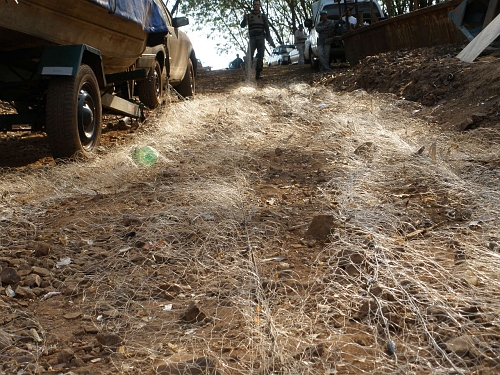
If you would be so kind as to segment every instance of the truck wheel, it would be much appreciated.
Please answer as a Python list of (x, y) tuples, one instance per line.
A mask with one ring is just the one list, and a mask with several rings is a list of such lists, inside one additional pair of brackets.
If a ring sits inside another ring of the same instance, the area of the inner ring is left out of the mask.
[(320, 70), (320, 62), (319, 58), (312, 58), (311, 61), (311, 65), (314, 70)]
[(319, 59), (314, 58), (313, 61), (313, 69), (315, 70), (319, 70), (319, 63), (320, 65)]
[(93, 71), (88, 65), (82, 63), (76, 76), (66, 77), (54, 77), (50, 81), (47, 93), (46, 106), (46, 132), (48, 136), (50, 149), (54, 158), (69, 158), (80, 155), (88, 156), (99, 146), (102, 128), (102, 115), (101, 98), (98, 83)]
[(148, 76), (144, 81), (137, 82), (138, 95), (141, 102), (151, 109), (157, 108), (161, 103), (161, 99), (163, 95), (163, 86), (162, 82), (161, 67), (159, 62), (155, 61), (154, 69), (150, 69)]
[(311, 47), (309, 50), (309, 62), (313, 70), (319, 70), (320, 66), (319, 58), (314, 56), (313, 52)]
[(188, 59), (187, 69), (183, 79), (180, 84), (176, 88), (177, 92), (184, 97), (190, 97), (194, 96), (195, 90), (195, 79), (193, 65), (191, 59)]

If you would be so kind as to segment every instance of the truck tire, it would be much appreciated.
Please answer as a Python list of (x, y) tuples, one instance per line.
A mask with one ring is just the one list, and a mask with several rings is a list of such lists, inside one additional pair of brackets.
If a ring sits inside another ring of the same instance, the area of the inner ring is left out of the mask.
[(309, 49), (309, 63), (311, 64), (311, 68), (313, 68), (313, 70), (319, 70), (319, 64), (320, 66), (319, 58), (314, 56), (313, 52), (312, 54), (312, 49)]
[(310, 63), (313, 70), (320, 70), (320, 62), (319, 57), (314, 57), (311, 52), (311, 56)]
[(98, 83), (93, 71), (87, 64), (82, 64), (75, 76), (61, 76), (52, 78), (49, 83), (46, 102), (46, 130), (49, 140), (49, 146), (55, 159), (81, 156), (88, 157), (99, 146), (102, 129), (102, 113), (101, 98)]
[(143, 81), (137, 82), (137, 88), (138, 94), (140, 101), (150, 109), (154, 109), (158, 107), (161, 103), (162, 98), (163, 94), (163, 87), (161, 67), (159, 62), (156, 59), (154, 68), (149, 70), (148, 77)]
[(195, 92), (195, 78), (193, 66), (191, 59), (188, 60), (187, 68), (183, 79), (180, 84), (176, 88), (177, 92), (182, 96), (186, 98), (186, 97), (190, 97), (194, 96)]

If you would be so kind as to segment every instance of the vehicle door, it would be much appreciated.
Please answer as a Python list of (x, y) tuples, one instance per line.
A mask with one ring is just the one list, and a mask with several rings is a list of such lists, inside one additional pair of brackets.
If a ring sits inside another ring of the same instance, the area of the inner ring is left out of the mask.
[(164, 4), (162, 8), (165, 14), (165, 18), (167, 21), (169, 31), (166, 36), (166, 46), (168, 53), (170, 71), (169, 72), (169, 79), (173, 81), (181, 81), (186, 71), (190, 51), (189, 50), (190, 45), (189, 40), (184, 32), (180, 31), (178, 28), (174, 28), (171, 14)]
[(169, 26), (169, 32), (167, 36), (167, 47), (169, 52), (170, 70), (170, 80), (180, 80), (184, 75), (186, 71), (188, 62), (189, 55), (188, 46), (184, 32), (172, 26)]

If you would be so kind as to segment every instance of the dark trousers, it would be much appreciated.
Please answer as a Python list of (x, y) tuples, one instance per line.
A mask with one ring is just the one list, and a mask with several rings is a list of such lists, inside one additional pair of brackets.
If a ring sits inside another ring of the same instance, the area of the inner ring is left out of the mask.
[(262, 71), (263, 67), (263, 61), (265, 46), (265, 40), (264, 36), (251, 36), (249, 42), (249, 54), (251, 61), (253, 61), (253, 57), (256, 49), (257, 51), (257, 57), (256, 55), (257, 60), (255, 68), (256, 68), (256, 71)]

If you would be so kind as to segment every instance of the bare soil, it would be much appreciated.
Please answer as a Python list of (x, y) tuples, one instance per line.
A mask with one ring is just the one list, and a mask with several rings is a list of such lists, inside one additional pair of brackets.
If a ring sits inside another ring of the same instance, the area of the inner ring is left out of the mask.
[[(388, 374), (500, 374), (500, 278), (499, 109), (500, 62), (492, 55), (468, 65), (454, 58), (463, 45), (394, 52), (368, 58), (355, 67), (338, 64), (330, 75), (319, 74), (307, 66), (281, 66), (266, 68), (260, 81), (244, 80), (244, 72), (237, 70), (205, 71), (197, 77), (197, 98), (184, 102), (172, 93), (165, 104), (137, 128), (108, 116), (101, 147), (95, 158), (84, 162), (54, 163), (43, 134), (7, 133), (0, 138), (0, 374)], [(161, 159), (151, 167), (137, 166), (130, 152), (146, 143), (158, 150)]]

